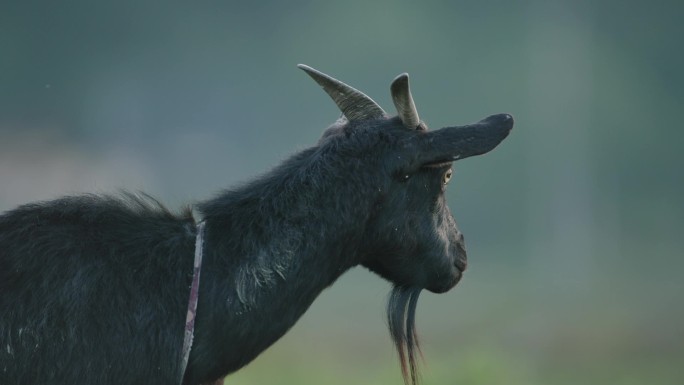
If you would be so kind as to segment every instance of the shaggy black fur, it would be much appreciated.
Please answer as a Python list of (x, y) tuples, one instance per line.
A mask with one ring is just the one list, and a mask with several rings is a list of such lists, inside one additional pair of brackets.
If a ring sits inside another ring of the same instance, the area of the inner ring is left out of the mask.
[[(196, 206), (206, 224), (204, 258), (193, 348), (183, 385), (210, 383), (244, 366), (279, 338), (295, 323), (319, 293), (352, 266), (362, 264), (397, 285), (388, 307), (390, 331), (399, 350), (406, 381), (416, 382), (414, 312), (420, 289), (443, 293), (457, 284), (465, 267), (463, 240), (446, 205), (443, 194), (453, 160), (489, 151), (508, 135), (513, 123), (509, 115), (496, 115), (473, 125), (432, 131), (409, 130), (396, 118), (351, 123), (341, 122), (328, 129), (317, 145), (298, 153), (267, 174)], [(101, 384), (177, 384), (197, 225), (189, 210), (174, 215), (150, 197), (125, 194), (120, 197), (84, 195), (22, 206), (0, 216), (0, 384)]]
[(49, 202), (22, 206), (0, 217), (0, 358), (0, 384), (174, 384), (177, 380), (182, 340), (178, 336), (184, 325), (195, 233), (194, 221), (187, 212), (175, 217), (151, 198), (126, 195), (119, 198), (90, 196), (70, 197)]

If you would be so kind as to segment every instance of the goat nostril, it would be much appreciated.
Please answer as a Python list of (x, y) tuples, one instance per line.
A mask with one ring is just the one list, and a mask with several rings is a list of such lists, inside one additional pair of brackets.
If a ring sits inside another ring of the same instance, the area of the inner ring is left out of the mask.
[(461, 272), (465, 271), (467, 267), (467, 262), (465, 259), (457, 258), (454, 262), (454, 266)]

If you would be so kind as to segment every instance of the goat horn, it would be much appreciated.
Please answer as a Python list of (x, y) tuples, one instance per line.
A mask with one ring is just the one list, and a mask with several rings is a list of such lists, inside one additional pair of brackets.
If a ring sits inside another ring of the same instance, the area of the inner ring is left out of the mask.
[(298, 67), (303, 70), (319, 84), (323, 89), (333, 100), (346, 118), (350, 121), (356, 121), (381, 118), (386, 115), (384, 111), (378, 104), (365, 94), (344, 83), (306, 65), (298, 63)]
[(406, 127), (412, 129), (416, 129), (420, 123), (420, 119), (410, 91), (409, 81), (409, 77), (407, 73), (403, 73), (394, 79), (391, 85), (391, 95), (399, 116)]

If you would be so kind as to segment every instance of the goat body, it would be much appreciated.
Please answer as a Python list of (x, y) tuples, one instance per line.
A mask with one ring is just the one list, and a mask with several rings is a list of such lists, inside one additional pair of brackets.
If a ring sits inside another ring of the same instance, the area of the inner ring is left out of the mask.
[[(416, 116), (404, 117), (416, 109), (398, 107), (401, 116), (388, 119), (377, 105), (366, 111), (350, 110), (344, 99), (338, 104), (348, 118), (330, 127), (316, 145), (293, 156), (266, 175), (196, 205), (205, 225), (204, 259), (193, 345), (183, 385), (211, 383), (244, 366), (284, 334), (308, 308), (319, 293), (351, 267), (361, 264), (394, 283), (401, 292), (390, 307), (390, 327), (401, 356), (405, 379), (409, 381), (404, 355), (408, 355), (411, 381), (415, 382), (413, 316), (417, 294), (423, 287), (435, 292), (447, 291), (459, 281), (466, 264), (463, 240), (442, 197), (453, 160), (490, 151), (507, 135), (513, 123), (509, 115), (496, 115), (470, 126), (450, 127), (430, 133)], [(83, 195), (21, 206), (0, 216), (0, 385), (34, 384), (178, 384), (182, 374), (180, 362), (197, 227), (189, 209), (175, 215), (149, 196), (126, 194), (118, 197)], [(348, 86), (306, 67), (307, 72), (329, 92), (331, 79), (336, 87)], [(369, 105), (367, 97), (350, 87), (343, 91)], [(406, 100), (408, 77), (403, 91)]]

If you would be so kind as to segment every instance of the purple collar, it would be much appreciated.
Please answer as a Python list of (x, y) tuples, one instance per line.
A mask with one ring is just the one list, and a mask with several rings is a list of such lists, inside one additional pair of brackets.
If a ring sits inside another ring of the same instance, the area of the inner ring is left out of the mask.
[(198, 296), (200, 276), (203, 252), (204, 240), (204, 232), (205, 222), (202, 221), (197, 224), (197, 230), (195, 248), (195, 256), (193, 268), (193, 277), (190, 292), (184, 335), (184, 341), (182, 351), (181, 371), (179, 384), (182, 384), (187, 367), (190, 353), (193, 341), (194, 333), (195, 318), (198, 300)]

